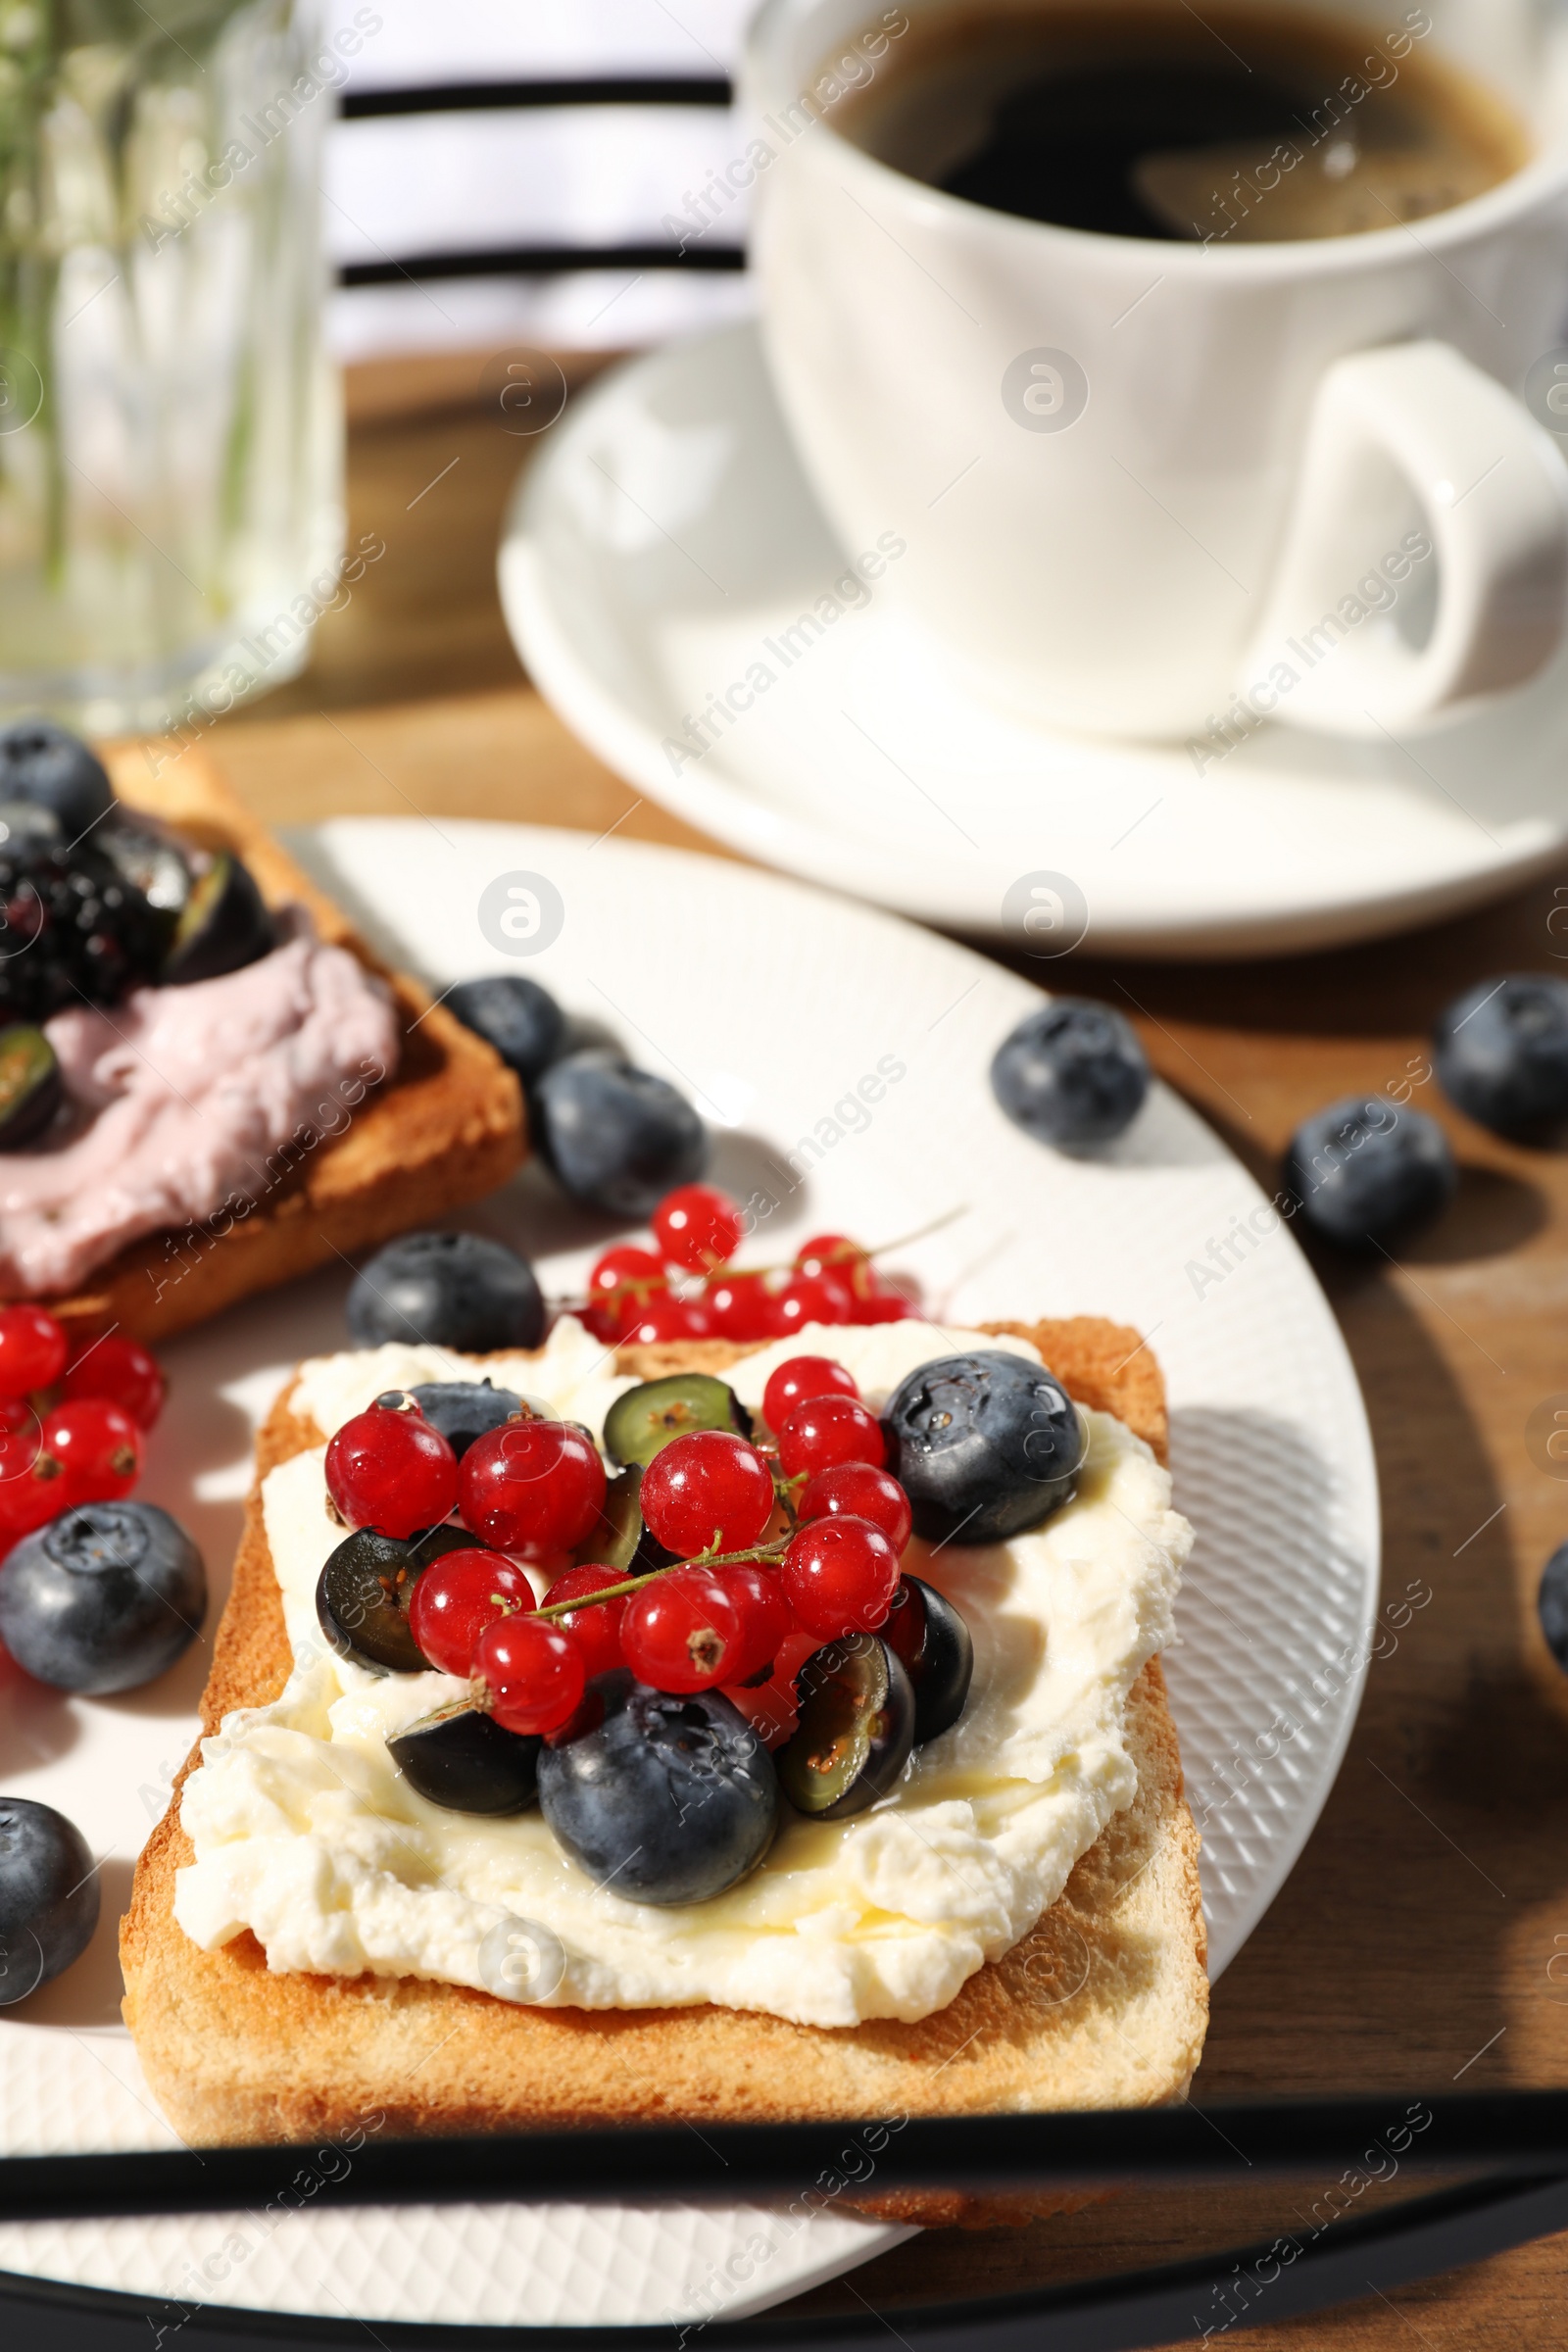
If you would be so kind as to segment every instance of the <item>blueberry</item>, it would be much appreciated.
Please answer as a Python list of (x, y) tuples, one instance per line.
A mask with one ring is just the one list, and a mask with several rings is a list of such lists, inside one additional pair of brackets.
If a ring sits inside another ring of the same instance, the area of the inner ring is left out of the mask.
[(0, 1638), (25, 1670), (41, 1681), (72, 1691), (105, 1694), (142, 1686), (168, 1670), (196, 1638), (206, 1609), (207, 1588), (202, 1556), (191, 1539), (168, 1512), (145, 1502), (113, 1499), (76, 1506), (19, 1542), (0, 1565)]
[(889, 1402), (885, 1424), (897, 1448), (896, 1474), (909, 1495), (914, 1531), (929, 1542), (960, 1539), (966, 1545), (997, 1542), (1036, 1526), (1071, 1497), (1088, 1446), (1083, 1419), (1054, 1375), (1029, 1359), (1001, 1350), (937, 1358), (908, 1375)]
[(1285, 1186), (1311, 1226), (1344, 1247), (1370, 1248), (1429, 1220), (1450, 1200), (1458, 1182), (1451, 1149), (1442, 1128), (1429, 1116), (1381, 1097), (1348, 1096), (1305, 1119), (1293, 1136), (1284, 1163)]
[(53, 1808), (31, 1800), (0, 1797), (0, 2007), (19, 2001), (69, 1967), (90, 1942), (100, 1915), (100, 1887), (93, 1857), (77, 1828)]
[(1477, 1122), (1503, 1134), (1528, 1135), (1550, 1129), (1568, 1118), (1568, 980), (1550, 975), (1515, 974), (1484, 981), (1446, 1007), (1434, 1027), (1436, 1075), (1452, 1102)]
[(425, 1232), (407, 1235), (382, 1249), (356, 1276), (346, 1304), (349, 1328), (358, 1345), (371, 1347), (391, 1342), (426, 1343), (477, 1353), (512, 1348), (532, 1348), (544, 1338), (545, 1307), (533, 1271), (524, 1260), (496, 1241), (465, 1233)]
[(115, 804), (115, 796), (103, 765), (83, 742), (59, 726), (42, 719), (24, 719), (0, 729), (0, 801), (23, 801), (47, 808), (57, 816), (68, 839), (74, 840), (103, 818)]
[(1038, 1141), (1066, 1148), (1106, 1142), (1122, 1134), (1142, 1107), (1150, 1082), (1149, 1063), (1136, 1033), (1117, 1009), (1087, 1000), (1059, 997), (1028, 1013), (999, 1048), (991, 1066), (991, 1084), (997, 1100), (1008, 1118)]
[(774, 1836), (781, 1797), (772, 1758), (740, 1711), (715, 1690), (688, 1695), (660, 1693), (618, 1669), (590, 1684), (591, 1726), (539, 1754), (538, 1787), (542, 1813), (559, 1841), (596, 1885), (633, 1902), (666, 1906), (704, 1902), (741, 1882), (760, 1863)]
[(1563, 1544), (1549, 1556), (1542, 1575), (1538, 1596), (1538, 1608), (1544, 1638), (1559, 1667), (1568, 1673), (1568, 1544)]
[(460, 1459), (480, 1436), (505, 1423), (511, 1416), (522, 1410), (522, 1398), (509, 1389), (498, 1389), (487, 1379), (478, 1384), (460, 1382), (421, 1384), (412, 1392), (426, 1420), (444, 1437)]
[(64, 847), (67, 837), (58, 817), (49, 808), (19, 800), (0, 800), (0, 842), (21, 847), (31, 846), (44, 849)]
[(543, 987), (522, 975), (485, 976), (452, 988), (444, 1002), (459, 1020), (487, 1040), (527, 1088), (532, 1086), (548, 1066), (560, 1058), (565, 1049), (566, 1023), (560, 1006)]
[(669, 1190), (701, 1177), (708, 1165), (708, 1138), (697, 1111), (672, 1086), (602, 1050), (576, 1053), (555, 1063), (540, 1080), (536, 1093), (539, 1146), (548, 1165), (572, 1197), (626, 1218), (645, 1218)]

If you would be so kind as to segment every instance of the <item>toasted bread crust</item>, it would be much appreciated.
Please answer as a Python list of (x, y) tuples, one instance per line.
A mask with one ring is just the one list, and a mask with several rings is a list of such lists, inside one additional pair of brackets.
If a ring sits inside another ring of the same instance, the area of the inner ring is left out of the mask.
[(230, 850), (247, 863), (269, 905), (304, 904), (324, 940), (346, 947), (391, 986), (403, 1035), (403, 1059), (395, 1079), (367, 1095), (341, 1136), (318, 1144), (241, 1220), (144, 1237), (95, 1271), (77, 1294), (43, 1300), (78, 1338), (116, 1327), (150, 1344), (161, 1341), (245, 1297), (373, 1245), (494, 1190), (520, 1164), (526, 1149), (518, 1081), (484, 1040), (463, 1026), (414, 979), (387, 969), (357, 935), (337, 906), (316, 887), (253, 816), (201, 751), (193, 748), (157, 775), (144, 752), (128, 747), (108, 760), (117, 792), (129, 807), (167, 820), (208, 848)]
[[(329, 2132), (373, 2108), (399, 2132), (480, 2132), (566, 2123), (837, 2119), (1156, 2103), (1181, 2093), (1200, 2058), (1208, 2008), (1196, 1831), (1183, 1797), (1179, 1750), (1157, 1659), (1140, 1675), (1127, 1707), (1128, 1745), (1139, 1772), (1138, 1795), (1076, 1865), (1062, 1897), (1013, 1949), (970, 1979), (947, 2009), (912, 2026), (884, 2020), (833, 2031), (717, 2007), (608, 2013), (518, 2007), (462, 1987), (408, 1979), (274, 1976), (250, 1934), (210, 1954), (189, 1941), (172, 1920), (173, 1872), (193, 1857), (174, 1800), (142, 1855), (122, 1936), (127, 2016), (148, 2078), (176, 2127), (192, 2142), (297, 2140)], [(209, 1733), (232, 1707), (264, 1703), (280, 1692), (292, 1662), (259, 1502), (260, 1482), (274, 1465), (322, 1439), (283, 1395), (257, 1442), (257, 1478), (202, 1709)], [(1163, 1456), (1165, 1404), (1157, 1368), (1135, 1333), (1086, 1317), (1071, 1322), (990, 1326), (1029, 1337), (1075, 1396), (1120, 1415)], [(986, 2199), (923, 2191), (858, 2199), (863, 2210), (928, 2223), (1015, 2221), (1082, 2202), (1066, 2192)], [(622, 1350), (620, 1366), (643, 1376), (676, 1367), (722, 1369), (748, 1350), (710, 1342), (681, 1348)]]

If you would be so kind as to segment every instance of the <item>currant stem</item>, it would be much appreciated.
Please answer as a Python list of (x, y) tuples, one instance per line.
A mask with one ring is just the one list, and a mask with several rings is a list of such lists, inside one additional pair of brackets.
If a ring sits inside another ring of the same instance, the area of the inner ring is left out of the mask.
[[(552, 1301), (563, 1312), (573, 1312), (595, 1305), (611, 1305), (619, 1301), (622, 1293), (650, 1297), (670, 1286), (656, 1282), (653, 1277), (629, 1276), (594, 1299)], [(969, 1212), (968, 1204), (962, 1204), (909, 1233), (863, 1250), (858, 1250), (853, 1254), (862, 1256), (867, 1262), (924, 1240)], [(726, 1261), (713, 1263), (701, 1277), (707, 1283), (723, 1273), (756, 1277), (797, 1271), (793, 1263), (780, 1262), (741, 1266)]]
[(756, 1562), (772, 1564), (781, 1558), (787, 1546), (787, 1540), (781, 1540), (773, 1544), (755, 1546), (727, 1553), (709, 1550), (683, 1561), (673, 1561), (641, 1575), (563, 1602), (541, 1606), (534, 1614), (541, 1620), (557, 1617), (635, 1592), (676, 1567), (711, 1567)]

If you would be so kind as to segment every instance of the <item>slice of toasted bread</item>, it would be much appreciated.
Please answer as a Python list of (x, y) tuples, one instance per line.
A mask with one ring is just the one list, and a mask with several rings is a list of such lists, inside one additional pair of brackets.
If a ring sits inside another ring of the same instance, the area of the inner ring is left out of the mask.
[(484, 1040), (463, 1026), (415, 979), (387, 970), (359, 938), (340, 909), (313, 884), (247, 809), (203, 752), (194, 747), (157, 771), (145, 749), (132, 746), (111, 753), (108, 761), (117, 793), (132, 808), (162, 818), (209, 849), (229, 850), (248, 865), (270, 906), (304, 904), (323, 940), (344, 946), (390, 984), (403, 1030), (401, 1066), (393, 1079), (366, 1096), (343, 1134), (304, 1152), (245, 1219), (152, 1234), (128, 1246), (92, 1274), (77, 1294), (43, 1300), (77, 1337), (114, 1327), (149, 1343), (167, 1338), (249, 1295), (373, 1245), (492, 1191), (521, 1163), (526, 1145), (518, 1081)]
[[(1125, 1719), (1139, 1793), (1079, 1861), (1060, 1899), (1007, 1954), (970, 1979), (948, 2008), (912, 2026), (887, 2020), (832, 2031), (714, 2006), (619, 2013), (519, 2007), (463, 1987), (417, 1980), (270, 1974), (263, 1948), (248, 1933), (211, 1953), (189, 1940), (172, 1918), (173, 1873), (193, 1857), (174, 1800), (142, 1854), (122, 1935), (126, 2015), (149, 2082), (182, 2135), (197, 2143), (291, 2140), (321, 2134), (373, 2107), (399, 2132), (479, 2132), (536, 2126), (663, 2119), (776, 2121), (1152, 2104), (1181, 2094), (1200, 2055), (1208, 2006), (1195, 1829), (1184, 1799), (1178, 1745), (1157, 1659), (1137, 1680)], [(260, 1504), (260, 1480), (323, 1434), (293, 1414), (286, 1392), (257, 1441), (257, 1478), (202, 1709), (210, 1733), (232, 1708), (269, 1702), (282, 1690), (292, 1660)], [(1164, 1459), (1166, 1427), (1160, 1373), (1134, 1331), (1083, 1317), (1068, 1322), (989, 1326), (1029, 1338), (1074, 1396), (1119, 1416)], [(1065, 2195), (978, 2200), (924, 2191), (858, 2203), (893, 2217), (926, 2222), (1012, 2220), (1064, 2208)], [(621, 1351), (619, 1367), (645, 1377), (679, 1368), (722, 1370), (747, 1349), (708, 1343)]]

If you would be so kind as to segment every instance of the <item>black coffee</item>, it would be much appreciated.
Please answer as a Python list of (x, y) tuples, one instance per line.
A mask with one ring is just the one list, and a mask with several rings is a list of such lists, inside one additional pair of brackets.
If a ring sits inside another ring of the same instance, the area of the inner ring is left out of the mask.
[(1019, 6), (955, 8), (916, 18), (868, 85), (834, 108), (833, 126), (883, 162), (962, 198), (1022, 218), (1109, 234), (1159, 239), (1263, 241), (1356, 234), (1424, 218), (1486, 191), (1520, 168), (1531, 152), (1526, 128), (1504, 102), (1435, 53), (1430, 17), (1412, 7), (1379, 29), (1283, 7), (1203, 5), (1200, 17), (1175, 0), (1023, 0)]

